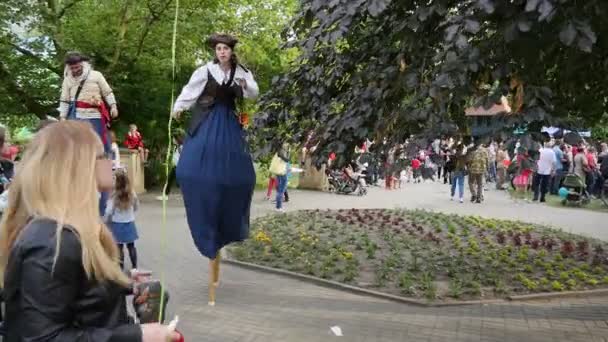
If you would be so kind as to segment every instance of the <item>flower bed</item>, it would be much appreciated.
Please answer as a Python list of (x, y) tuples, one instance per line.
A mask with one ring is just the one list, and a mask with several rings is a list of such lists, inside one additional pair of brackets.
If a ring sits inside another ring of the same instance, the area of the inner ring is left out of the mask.
[(230, 255), (237, 260), (283, 269), (407, 297), (446, 300), (457, 300), (501, 298), (509, 295), (600, 288), (608, 286), (608, 247), (606, 243), (526, 223), (442, 214), (423, 211), (383, 210), (343, 210), (339, 211), (304, 211), (291, 214), (265, 217), (254, 221), (252, 227), (252, 238), (229, 248)]

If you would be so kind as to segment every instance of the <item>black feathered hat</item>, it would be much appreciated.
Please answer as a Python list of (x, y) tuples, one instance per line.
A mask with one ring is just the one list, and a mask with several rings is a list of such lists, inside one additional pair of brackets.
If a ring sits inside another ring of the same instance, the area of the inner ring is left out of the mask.
[(208, 38), (206, 42), (210, 48), (215, 49), (216, 45), (220, 43), (224, 44), (228, 46), (232, 49), (234, 49), (234, 48), (238, 42), (238, 39), (232, 36), (233, 35), (225, 34), (215, 33)]

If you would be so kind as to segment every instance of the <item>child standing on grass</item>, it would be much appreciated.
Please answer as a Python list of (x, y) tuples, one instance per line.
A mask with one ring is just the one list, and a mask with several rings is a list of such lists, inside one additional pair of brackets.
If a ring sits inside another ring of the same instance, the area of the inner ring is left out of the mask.
[(108, 225), (117, 243), (120, 254), (120, 265), (124, 270), (124, 252), (123, 248), (126, 243), (133, 270), (137, 268), (137, 254), (135, 246), (135, 241), (139, 238), (135, 224), (135, 214), (139, 206), (139, 201), (137, 196), (133, 190), (127, 174), (121, 170), (117, 170), (115, 177), (114, 191), (107, 204), (104, 220)]

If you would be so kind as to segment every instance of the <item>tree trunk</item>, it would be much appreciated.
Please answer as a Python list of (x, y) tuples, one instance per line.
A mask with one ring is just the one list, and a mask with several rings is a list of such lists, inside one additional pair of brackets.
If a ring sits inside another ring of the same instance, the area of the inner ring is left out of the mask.
[(122, 7), (120, 15), (120, 19), (117, 44), (115, 48), (113, 57), (108, 70), (110, 72), (116, 67), (120, 59), (121, 53), (124, 47), (126, 39), (126, 33), (127, 33), (131, 15), (131, 10), (134, 0), (125, 0)]

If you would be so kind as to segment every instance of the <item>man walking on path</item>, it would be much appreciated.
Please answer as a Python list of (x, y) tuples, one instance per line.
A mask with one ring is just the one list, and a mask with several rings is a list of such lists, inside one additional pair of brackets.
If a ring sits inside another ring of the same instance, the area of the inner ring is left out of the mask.
[(481, 143), (472, 153), (469, 169), (469, 184), (470, 190), (472, 195), (471, 202), (481, 203), (483, 200), (484, 174), (488, 171), (489, 159), (488, 153), (485, 147)]
[(534, 189), (534, 196), (533, 201), (536, 201), (540, 199), (540, 202), (545, 202), (545, 196), (548, 191), (551, 178), (555, 171), (556, 159), (556, 155), (554, 151), (551, 147), (549, 142), (546, 142), (541, 150), (540, 149), (539, 159), (537, 163), (537, 173), (538, 181)]
[(564, 166), (565, 156), (562, 150), (562, 144), (558, 142), (554, 146), (553, 150), (555, 154), (555, 175), (552, 181), (551, 194), (558, 195), (558, 192), (565, 174), (564, 170)]
[(508, 164), (510, 164), (510, 161), (508, 153), (504, 145), (500, 144), (498, 149), (496, 161), (497, 163), (497, 175), (496, 190), (504, 190), (504, 186), (506, 179)]

